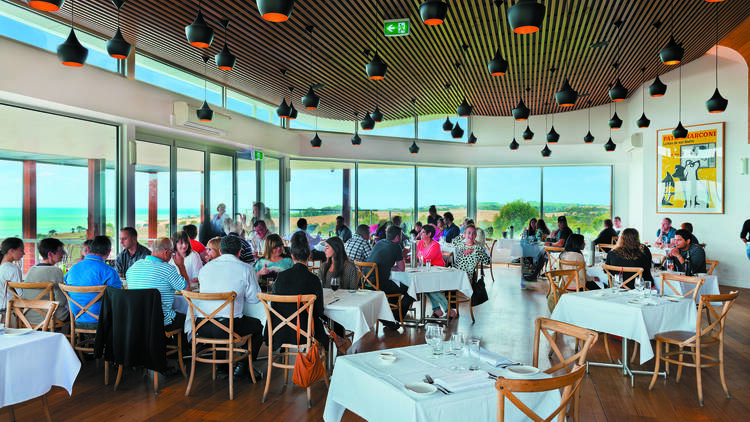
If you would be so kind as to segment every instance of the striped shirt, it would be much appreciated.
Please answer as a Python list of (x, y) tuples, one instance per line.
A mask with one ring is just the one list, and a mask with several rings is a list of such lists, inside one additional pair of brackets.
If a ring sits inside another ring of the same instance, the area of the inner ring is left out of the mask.
[(255, 259), (249, 242), (241, 236), (234, 232), (230, 232), (227, 236), (235, 236), (240, 240), (241, 244), (241, 250), (239, 259), (243, 262), (251, 265), (254, 263)]
[(147, 257), (134, 263), (127, 271), (127, 284), (129, 289), (146, 289), (153, 288), (158, 289), (161, 295), (161, 299), (164, 316), (164, 325), (166, 326), (172, 323), (176, 313), (173, 309), (174, 294), (176, 290), (181, 290), (186, 288), (187, 284), (186, 280), (180, 275), (176, 267), (154, 256), (147, 256)]

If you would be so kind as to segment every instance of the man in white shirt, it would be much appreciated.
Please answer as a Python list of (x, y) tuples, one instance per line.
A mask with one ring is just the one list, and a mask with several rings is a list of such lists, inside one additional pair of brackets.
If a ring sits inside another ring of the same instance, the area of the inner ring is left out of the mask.
[[(220, 247), (221, 255), (204, 266), (199, 273), (200, 293), (236, 292), (233, 316), (234, 332), (240, 336), (251, 335), (251, 348), (252, 360), (256, 359), (263, 341), (263, 326), (257, 318), (243, 315), (243, 305), (248, 304), (254, 304), (260, 302), (256, 295), (260, 290), (253, 268), (239, 259), (242, 248), (241, 240), (235, 236), (226, 236), (221, 240)], [(198, 329), (200, 337), (219, 338), (227, 338), (228, 333), (211, 322)], [(215, 317), (217, 321), (227, 327), (229, 326), (230, 310), (228, 306), (219, 311)], [(240, 360), (234, 373), (237, 376), (249, 376), (247, 360)], [(202, 310), (209, 314), (219, 306), (221, 302), (217, 301), (213, 304), (207, 303), (196, 303)], [(202, 318), (197, 318), (196, 325), (200, 322)], [(255, 369), (257, 377), (262, 375)]]

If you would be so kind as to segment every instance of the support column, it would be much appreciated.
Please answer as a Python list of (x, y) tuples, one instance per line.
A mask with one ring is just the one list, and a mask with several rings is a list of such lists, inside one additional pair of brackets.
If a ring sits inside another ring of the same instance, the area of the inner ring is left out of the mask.
[(36, 161), (23, 161), (23, 201), (22, 222), (25, 256), (23, 260), (24, 264), (23, 270), (24, 274), (36, 263), (36, 254), (35, 245), (37, 237), (37, 226), (36, 175)]
[(345, 168), (347, 169), (343, 169), (343, 182), (342, 209), (342, 214), (344, 218), (345, 225), (351, 227), (351, 169)]
[(104, 159), (88, 159), (88, 218), (87, 231), (86, 235), (87, 239), (93, 239), (94, 236), (106, 234), (105, 191), (105, 169), (106, 163)]
[(148, 195), (148, 239), (156, 239), (158, 236), (158, 178), (156, 172), (149, 172)]

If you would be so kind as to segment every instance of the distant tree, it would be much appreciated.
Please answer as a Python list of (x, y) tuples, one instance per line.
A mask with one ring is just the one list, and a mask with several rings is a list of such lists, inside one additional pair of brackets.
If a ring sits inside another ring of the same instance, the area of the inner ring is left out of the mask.
[(519, 199), (508, 203), (503, 206), (493, 220), (493, 227), (495, 227), (498, 232), (506, 231), (510, 225), (513, 225), (516, 233), (520, 233), (529, 220), (530, 219), (539, 216), (538, 208), (536, 208), (530, 204)]
[[(86, 227), (84, 227), (79, 225), (79, 226), (76, 227), (76, 230), (79, 232), (83, 232), (87, 230)], [(107, 228), (108, 227), (112, 224), (107, 224)]]
[(57, 231), (53, 229), (49, 231), (48, 234), (49, 237), (53, 237), (53, 236), (58, 233), (57, 232)]

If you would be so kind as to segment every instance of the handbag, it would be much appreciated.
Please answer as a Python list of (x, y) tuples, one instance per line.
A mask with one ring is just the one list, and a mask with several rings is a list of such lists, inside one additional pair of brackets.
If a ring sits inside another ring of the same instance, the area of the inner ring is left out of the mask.
[(472, 307), (480, 305), (489, 300), (488, 295), (485, 287), (484, 278), (482, 277), (475, 282), (473, 288), (473, 293), (471, 297), (471, 301), (470, 302)]
[[(321, 359), (316, 339), (312, 338), (314, 331), (314, 324), (312, 324), (310, 333), (311, 339), (311, 345), (305, 354), (298, 350), (296, 356), (293, 372), (293, 376), (292, 381), (297, 385), (304, 388), (308, 387), (324, 375), (325, 368)], [(297, 343), (299, 346), (300, 340), (300, 331), (299, 312), (297, 315)], [(297, 295), (297, 309), (299, 310), (301, 296)], [(307, 312), (311, 313), (312, 309)], [(308, 318), (312, 318), (311, 314)]]

